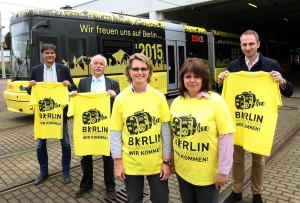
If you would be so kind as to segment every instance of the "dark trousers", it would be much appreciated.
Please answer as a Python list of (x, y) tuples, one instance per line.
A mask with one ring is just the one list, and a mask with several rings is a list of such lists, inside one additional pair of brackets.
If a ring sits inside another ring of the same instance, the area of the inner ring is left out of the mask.
[[(60, 139), (62, 151), (62, 163), (61, 161), (62, 166), (63, 174), (68, 174), (70, 170), (71, 154), (71, 149), (68, 132), (68, 126), (67, 119), (63, 118), (63, 139)], [(37, 139), (37, 150), (36, 148), (37, 153), (37, 157), (40, 167), (40, 174), (44, 175), (48, 173), (48, 162), (47, 143), (47, 139)]]
[(194, 185), (188, 182), (183, 179), (177, 174), (177, 178), (179, 185), (180, 192), (181, 198), (183, 203), (218, 203), (218, 199), (219, 191), (215, 189), (215, 184), (204, 186), (200, 186)]
[[(146, 178), (147, 178), (150, 189), (150, 199), (152, 203), (168, 203), (169, 194), (168, 181), (161, 181), (158, 173), (154, 175), (147, 175)], [(139, 176), (135, 175), (126, 175), (125, 184), (126, 188), (127, 200), (128, 203), (142, 203), (143, 201), (144, 185), (144, 177), (143, 175)]]
[[(80, 184), (80, 188), (82, 188), (89, 189), (93, 187), (93, 160), (92, 155), (86, 155), (88, 156), (83, 156), (81, 160), (81, 165), (83, 173), (83, 176)], [(105, 185), (107, 192), (115, 191), (115, 186), (116, 186), (115, 182), (114, 171), (114, 162), (112, 157), (110, 156), (104, 156), (103, 154), (102, 159), (103, 157), (104, 169), (104, 177)]]

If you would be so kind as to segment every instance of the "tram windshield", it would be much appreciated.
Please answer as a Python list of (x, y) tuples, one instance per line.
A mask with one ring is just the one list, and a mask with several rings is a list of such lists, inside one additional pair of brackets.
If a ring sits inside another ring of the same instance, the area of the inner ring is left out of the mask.
[(30, 68), (29, 37), (29, 26), (28, 21), (24, 21), (11, 25), (11, 40), (12, 38), (11, 45), (11, 77), (15, 79), (16, 80), (20, 78), (24, 78), (29, 77), (30, 73)]

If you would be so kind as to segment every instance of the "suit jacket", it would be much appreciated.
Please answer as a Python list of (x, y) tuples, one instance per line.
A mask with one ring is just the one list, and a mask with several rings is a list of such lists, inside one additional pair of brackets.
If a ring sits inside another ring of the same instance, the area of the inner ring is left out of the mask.
[[(80, 93), (91, 92), (92, 76), (89, 76), (89, 77), (81, 79), (79, 83), (77, 91)], [(110, 89), (115, 91), (117, 95), (120, 93), (120, 89), (119, 84), (118, 82), (105, 76), (105, 81), (106, 91), (108, 91)], [(113, 105), (114, 99), (111, 98), (111, 110), (112, 112), (112, 107)]]
[[(75, 85), (71, 76), (69, 68), (59, 63), (55, 63), (57, 78), (57, 82), (64, 82), (62, 81), (67, 80), (71, 83), (71, 87), (67, 89), (70, 91), (72, 91), (76, 90), (76, 85)], [(44, 64), (41, 64), (34, 66), (31, 71), (31, 76), (30, 80), (34, 80), (37, 82), (43, 82), (44, 80)], [(68, 108), (66, 106), (64, 109), (64, 117), (67, 118), (67, 112)], [(27, 92), (30, 96), (31, 94), (31, 87), (28, 87), (27, 90)]]

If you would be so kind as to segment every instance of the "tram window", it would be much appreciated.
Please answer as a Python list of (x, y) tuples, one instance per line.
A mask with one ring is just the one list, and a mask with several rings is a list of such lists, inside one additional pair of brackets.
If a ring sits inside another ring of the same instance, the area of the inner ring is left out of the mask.
[(207, 57), (204, 51), (204, 47), (203, 46), (195, 45), (188, 45), (187, 49), (188, 49), (187, 53), (187, 57), (196, 57), (204, 59), (208, 58)]
[(68, 40), (67, 55), (67, 59), (65, 59), (69, 62), (68, 64), (71, 69), (77, 69), (79, 68), (83, 70), (88, 71), (88, 66), (90, 62), (90, 60), (87, 56), (86, 40), (85, 39), (75, 38), (69, 38)]
[(184, 50), (184, 46), (178, 46), (179, 58), (179, 70), (184, 62), (185, 58), (184, 57), (184, 52), (185, 54)]
[(170, 46), (169, 44), (168, 49), (168, 69), (169, 83), (172, 84), (170, 83), (175, 83), (175, 73), (176, 69), (175, 64), (175, 51), (174, 46)]
[(108, 66), (123, 66), (125, 67), (130, 56), (131, 55), (133, 54), (133, 42), (131, 41), (111, 40), (103, 40), (103, 54), (107, 59)]

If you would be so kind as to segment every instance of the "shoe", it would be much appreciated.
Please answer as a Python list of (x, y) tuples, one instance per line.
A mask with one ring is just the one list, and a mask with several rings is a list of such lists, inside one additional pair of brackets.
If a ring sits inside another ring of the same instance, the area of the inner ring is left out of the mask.
[(232, 192), (225, 200), (223, 203), (233, 203), (237, 201), (240, 201), (242, 198), (242, 193), (236, 193)]
[(114, 200), (117, 198), (117, 192), (115, 191), (112, 191), (108, 192), (107, 196), (111, 199)]
[(64, 184), (67, 184), (71, 182), (71, 178), (69, 172), (68, 174), (64, 174), (63, 176)]
[(253, 194), (253, 203), (263, 203), (262, 198), (260, 194)]
[(40, 174), (36, 179), (34, 183), (35, 185), (39, 185), (40, 184), (44, 181), (49, 177), (49, 174), (47, 173), (45, 174)]
[(86, 193), (92, 189), (93, 188), (87, 188), (89, 189), (84, 188), (80, 188), (75, 194), (74, 197), (77, 198), (82, 197), (84, 193)]

